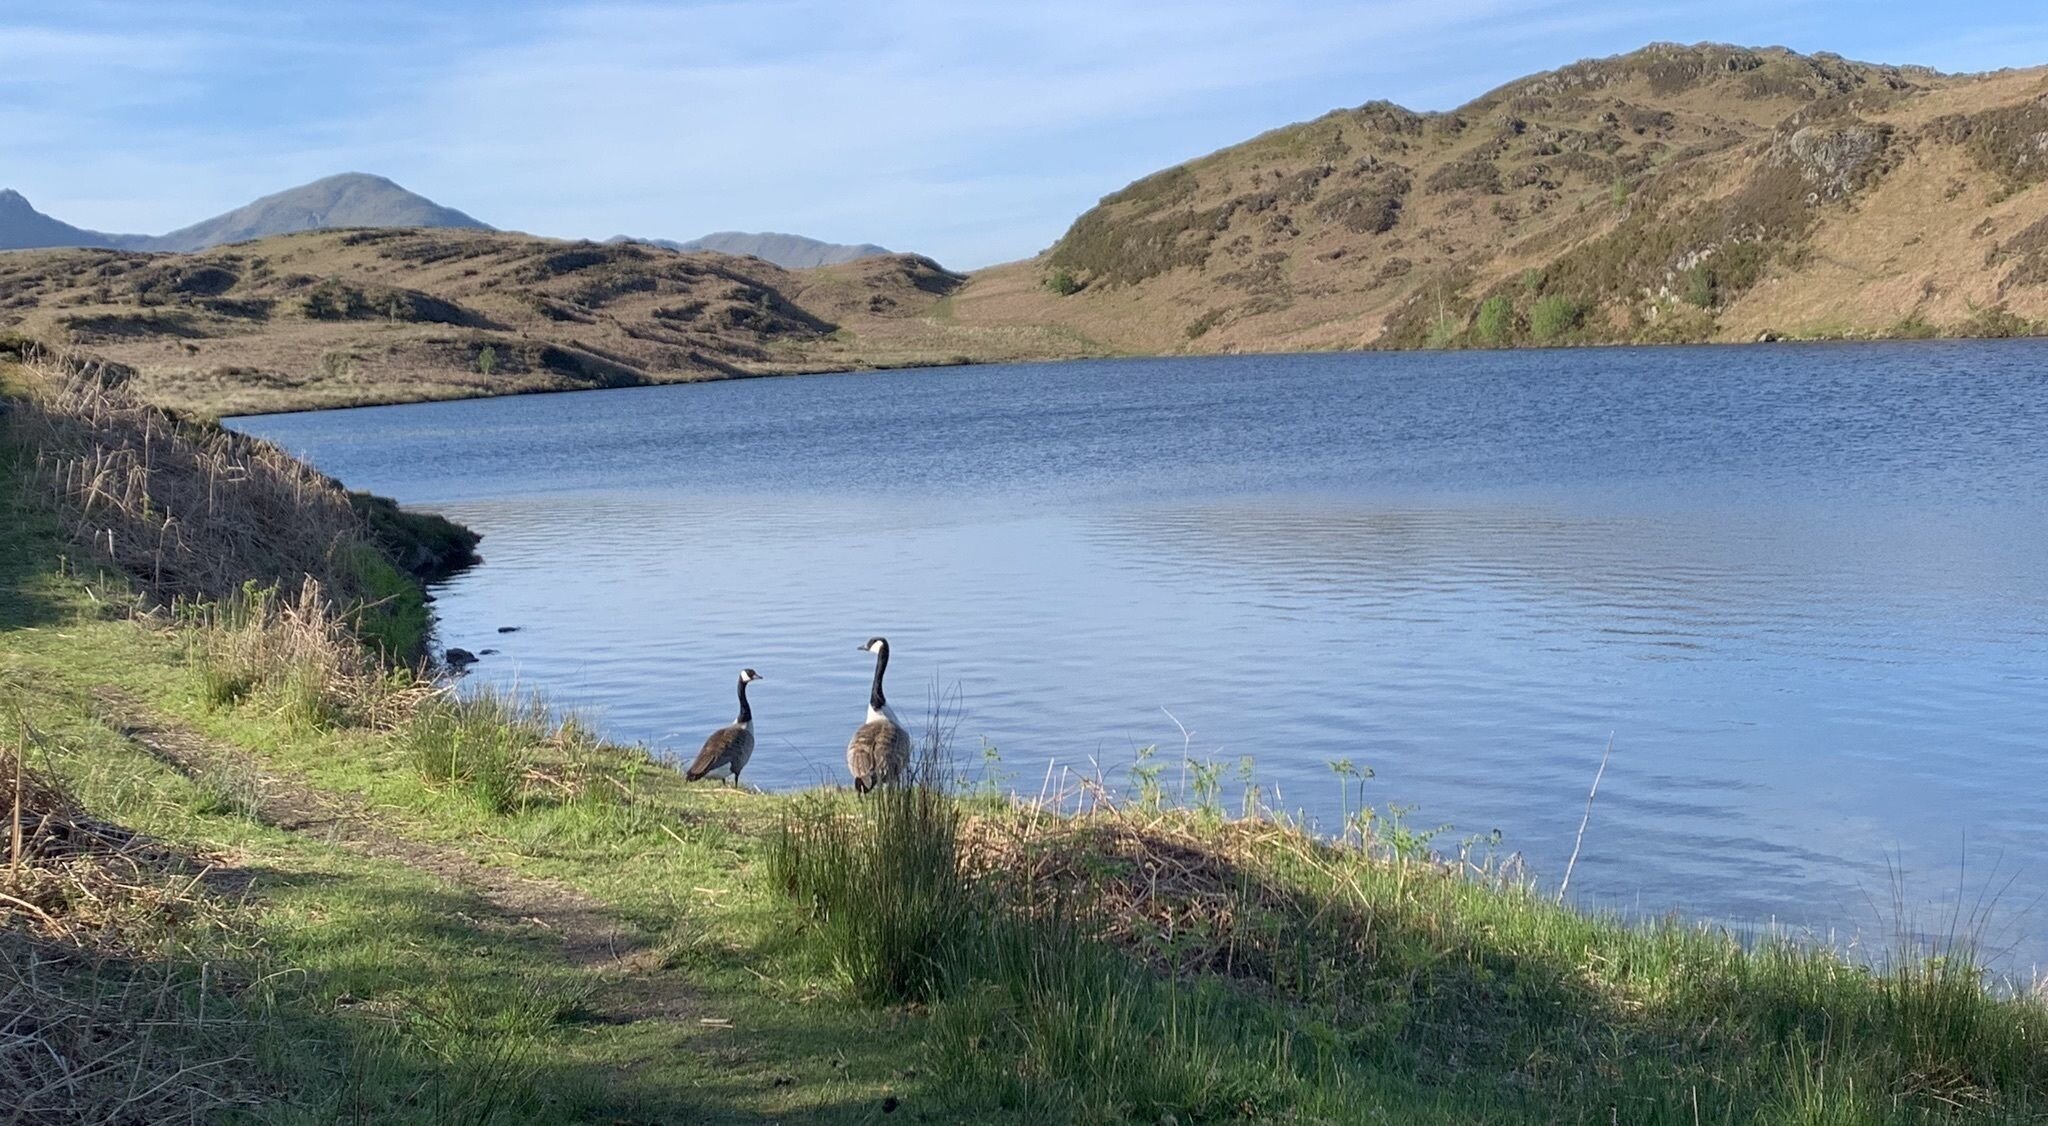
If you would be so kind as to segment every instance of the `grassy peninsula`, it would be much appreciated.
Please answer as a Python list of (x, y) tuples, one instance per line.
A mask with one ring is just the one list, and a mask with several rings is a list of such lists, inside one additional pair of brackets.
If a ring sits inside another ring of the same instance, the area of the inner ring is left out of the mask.
[(0, 1087), (18, 1122), (1188, 1122), (1695, 1123), (2030, 1122), (2048, 1114), (2048, 1005), (1990, 988), (1961, 947), (1876, 968), (1788, 942), (1750, 943), (1680, 922), (1636, 927), (1563, 909), (1510, 871), (1430, 851), (1397, 823), (1361, 818), (1343, 840), (1317, 839), (1258, 807), (1227, 813), (1201, 786), (1177, 798), (1150, 787), (1050, 808), (990, 793), (913, 786), (860, 801), (843, 792), (749, 793), (685, 785), (674, 771), (526, 701), (455, 697), (412, 661), (418, 589), (392, 521), (272, 449), (143, 407), (114, 371), (69, 359), (0, 365), (0, 822)]

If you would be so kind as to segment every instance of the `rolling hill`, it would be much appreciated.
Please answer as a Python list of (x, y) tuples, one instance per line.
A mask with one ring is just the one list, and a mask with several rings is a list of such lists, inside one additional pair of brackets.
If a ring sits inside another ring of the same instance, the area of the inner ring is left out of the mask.
[(1657, 45), (1622, 57), (1588, 61), (1514, 82), (1448, 112), (1418, 113), (1381, 101), (1331, 113), (1153, 174), (1105, 197), (1041, 257), (981, 272), (950, 304), (961, 325), (1057, 324), (1115, 350), (1153, 352), (1746, 340), (1768, 337), (2007, 335), (2037, 330), (2048, 313), (2048, 69), (1962, 77), (1766, 48)]
[(79, 348), (132, 369), (137, 386), (156, 403), (200, 413), (223, 414), (684, 381), (766, 374), (1084, 354), (1092, 348), (1033, 328), (955, 331), (935, 324), (933, 314), (964, 280), (926, 258), (897, 254), (801, 271), (715, 253), (680, 253), (628, 243), (567, 242), (490, 230), (394, 228), (299, 232), (184, 255), (102, 249), (26, 250), (0, 256), (0, 328), (54, 346)]

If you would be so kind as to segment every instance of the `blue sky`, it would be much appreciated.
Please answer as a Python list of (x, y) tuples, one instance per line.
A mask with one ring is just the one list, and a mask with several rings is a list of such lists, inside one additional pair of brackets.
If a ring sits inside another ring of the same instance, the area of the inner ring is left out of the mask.
[(1078, 212), (1133, 178), (1279, 125), (1382, 97), (1420, 109), (1449, 108), (1515, 76), (1660, 40), (1747, 42), (1967, 71), (2048, 63), (2048, 7), (2037, 0), (1595, 0), (1567, 3), (1431, 0), (1116, 3), (1108, 0), (669, 3), (227, 3), (220, 0), (0, 0), (0, 186), (21, 189), (41, 210), (94, 229), (159, 233), (325, 173), (371, 170), (497, 226), (576, 238), (624, 233), (684, 238), (715, 229), (774, 229), (922, 251), (964, 268), (1031, 255), (1054, 240)]

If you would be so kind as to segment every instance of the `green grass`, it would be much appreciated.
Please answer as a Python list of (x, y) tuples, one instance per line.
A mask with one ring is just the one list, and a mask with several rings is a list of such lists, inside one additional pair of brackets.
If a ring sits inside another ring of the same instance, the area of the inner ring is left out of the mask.
[[(78, 978), (78, 988), (120, 994), (164, 975), (191, 982), (210, 964), (209, 1011), (235, 1014), (234, 1034), (246, 1057), (222, 1085), (260, 1103), (251, 1120), (445, 1122), (868, 1120), (884, 1096), (913, 1088), (888, 1042), (901, 1017), (847, 1004), (821, 1011), (805, 1003), (823, 984), (744, 877), (773, 819), (746, 796), (686, 790), (678, 776), (631, 751), (597, 747), (570, 727), (480, 703), (424, 709), (416, 721), (388, 731), (356, 720), (307, 725), (263, 689), (218, 698), (189, 625), (158, 626), (126, 616), (117, 578), (81, 578), (46, 514), (21, 503), (18, 460), (0, 457), (0, 700), (0, 714), (22, 716), (38, 734), (34, 764), (61, 778), (95, 814), (154, 835), (251, 877), (248, 901), (229, 895), (232, 939), (176, 929), (136, 972)], [(599, 973), (563, 963), (546, 934), (496, 924), (467, 891), (401, 863), (364, 857), (313, 832), (287, 834), (253, 820), (253, 778), (227, 769), (188, 778), (148, 755), (102, 719), (95, 692), (113, 685), (160, 715), (257, 754), (264, 767), (364, 801), (393, 835), (463, 847), (485, 865), (516, 868), (600, 893), (627, 925), (665, 950), (664, 975), (687, 980), (695, 1009), (675, 1020), (595, 1020), (584, 1000), (608, 986)], [(426, 778), (417, 757), (451, 714), (471, 736), (495, 726), (541, 778), (521, 777), (519, 801), (480, 800), (476, 787)], [(167, 1036), (183, 1051), (200, 1052), (211, 1036), (174, 1028)]]

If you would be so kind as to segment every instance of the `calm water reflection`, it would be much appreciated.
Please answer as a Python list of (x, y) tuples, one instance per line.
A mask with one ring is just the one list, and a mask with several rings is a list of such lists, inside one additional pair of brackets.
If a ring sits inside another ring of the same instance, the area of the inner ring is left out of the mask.
[(1181, 745), (1180, 719), (1200, 757), (1255, 759), (1259, 780), (1328, 825), (1339, 809), (1330, 760), (1370, 764), (1378, 799), (1420, 806), (1413, 819), (1503, 837), (1554, 883), (1610, 731), (1616, 745), (1572, 888), (1607, 905), (1878, 934), (1890, 928), (1888, 863), (1901, 863), (1918, 910), (2007, 881), (1995, 936), (2021, 964), (2048, 959), (2036, 900), (2048, 891), (2048, 500), (2048, 347), (1990, 344), (1156, 360), (836, 376), (264, 417), (235, 423), (302, 453), (345, 481), (449, 514), (485, 533), (486, 565), (446, 585), (438, 605), (449, 643), (500, 650), (473, 673), (592, 711), (610, 734), (686, 753), (729, 716), (732, 672), (747, 663), (769, 677), (753, 691), (762, 741), (748, 781), (778, 787), (831, 778), (864, 702), (865, 637), (892, 637), (894, 697), (915, 713), (935, 687), (961, 692), (966, 756), (991, 743), (1018, 788), (1036, 792), (1048, 763), (1120, 773), (1144, 744)]

